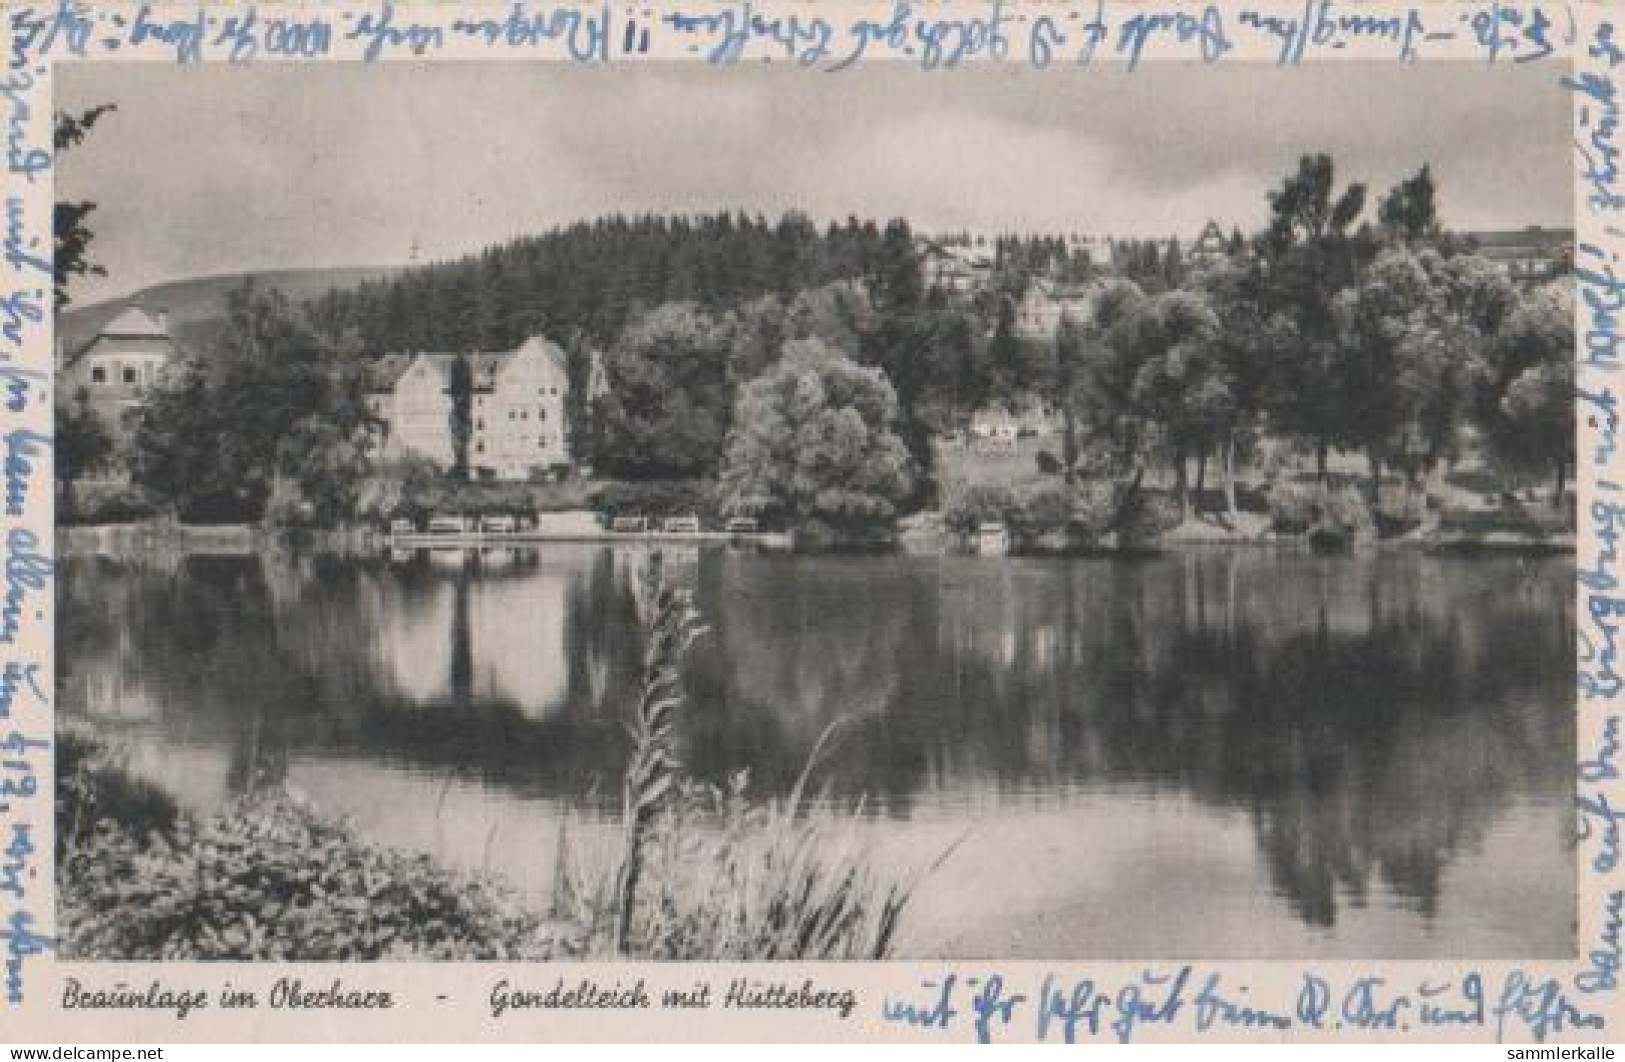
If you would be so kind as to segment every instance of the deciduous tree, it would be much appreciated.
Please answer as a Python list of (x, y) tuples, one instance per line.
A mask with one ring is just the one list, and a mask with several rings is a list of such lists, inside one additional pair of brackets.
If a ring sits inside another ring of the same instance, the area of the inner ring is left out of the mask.
[(56, 399), (53, 451), (56, 480), (61, 486), (60, 504), (65, 512), (72, 512), (74, 507), (74, 486), (79, 480), (106, 460), (113, 450), (113, 442), (100, 419), (87, 405), (82, 394), (66, 396), (59, 392)]
[(741, 392), (722, 470), (720, 488), (726, 510), (769, 513), (799, 524), (821, 525), (839, 532), (858, 533), (890, 523), (912, 490), (914, 469), (898, 428), (899, 412), (896, 394), (881, 371), (854, 363), (822, 340), (790, 341), (776, 364)]
[(1573, 463), (1575, 443), (1573, 350), (1574, 297), (1572, 284), (1556, 282), (1525, 293), (1508, 318), (1497, 342), (1489, 349), (1487, 363), (1479, 381), (1475, 406), (1479, 423), (1497, 459), (1509, 468), (1545, 472), (1553, 476), (1552, 506), (1561, 506), (1568, 467)]
[(595, 464), (602, 470), (629, 479), (683, 478), (709, 475), (715, 470), (727, 429), (730, 403), (727, 370), (732, 338), (729, 328), (692, 303), (674, 303), (658, 307), (630, 325), (605, 360), (609, 389), (595, 405), (600, 434), (595, 446)]

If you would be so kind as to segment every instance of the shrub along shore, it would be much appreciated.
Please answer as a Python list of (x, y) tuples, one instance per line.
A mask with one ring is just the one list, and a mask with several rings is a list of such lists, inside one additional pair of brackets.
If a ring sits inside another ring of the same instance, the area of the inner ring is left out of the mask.
[(182, 812), (164, 791), (132, 777), (109, 747), (86, 730), (68, 729), (59, 734), (58, 849), (60, 953), (64, 958), (90, 960), (352, 961), (386, 959), (546, 959), (579, 956), (584, 945), (580, 931), (526, 909), (514, 894), (496, 883), (446, 870), (427, 858), (378, 849), (357, 839), (345, 825), (280, 792), (259, 792), (202, 821)]
[[(1573, 551), (1575, 522), (1572, 494), (1557, 508), (1542, 499), (1461, 495), (1472, 503), (1445, 504), (1436, 496), (1390, 483), (1375, 506), (1365, 485), (1282, 482), (1238, 491), (1232, 507), (1211, 491), (1185, 512), (1167, 489), (1097, 481), (1068, 484), (1053, 480), (955, 483), (945, 489), (941, 506), (898, 520), (893, 528), (846, 535), (824, 527), (767, 528), (791, 532), (772, 537), (802, 552), (898, 548), (917, 555), (977, 551), (980, 530), (995, 524), (1007, 532), (1009, 553), (1040, 555), (1133, 553), (1194, 545), (1266, 545), (1335, 548), (1374, 544), (1464, 551), (1481, 550)], [(389, 539), (380, 524), (332, 529), (280, 529), (264, 524), (191, 524), (153, 516), (60, 526), (57, 539), (61, 552), (135, 553), (167, 550), (244, 554), (293, 544), (347, 553), (380, 549)], [(611, 530), (617, 516), (638, 515), (657, 528), (665, 516), (697, 516), (703, 530), (715, 532), (724, 526), (699, 484), (680, 482), (603, 490), (594, 509), (530, 509), (513, 489), (485, 492), (471, 484), (458, 497), (462, 515), (515, 515), (522, 532), (514, 541), (562, 540), (637, 543), (645, 536)]]

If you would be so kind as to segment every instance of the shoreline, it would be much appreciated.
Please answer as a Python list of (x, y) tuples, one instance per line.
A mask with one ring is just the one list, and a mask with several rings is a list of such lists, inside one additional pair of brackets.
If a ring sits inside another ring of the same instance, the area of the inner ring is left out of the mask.
[[(257, 525), (189, 525), (146, 523), (66, 526), (55, 529), (58, 556), (99, 555), (136, 552), (180, 552), (196, 554), (240, 555), (304, 549), (320, 552), (369, 552), (430, 549), (486, 549), (556, 545), (658, 546), (662, 545), (731, 546), (790, 556), (876, 555), (875, 544), (798, 546), (794, 531), (745, 534), (721, 532), (560, 532), (539, 530), (499, 533), (427, 534), (395, 535), (372, 531), (345, 530), (309, 532), (287, 536)], [(1502, 531), (1437, 531), (1388, 537), (1362, 536), (1335, 544), (1317, 545), (1308, 534), (1202, 532), (1184, 527), (1157, 539), (1129, 544), (1083, 544), (1014, 548), (998, 553), (980, 554), (969, 537), (946, 533), (903, 535), (880, 551), (912, 556), (981, 556), (1020, 559), (1130, 559), (1194, 548), (1271, 548), (1333, 555), (1402, 549), (1459, 555), (1574, 554), (1577, 540), (1572, 532), (1537, 534)]]

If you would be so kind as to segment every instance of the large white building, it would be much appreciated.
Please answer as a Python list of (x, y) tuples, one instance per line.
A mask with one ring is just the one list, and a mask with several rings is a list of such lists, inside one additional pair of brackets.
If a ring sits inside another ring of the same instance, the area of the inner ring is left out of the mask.
[(467, 459), (471, 478), (493, 480), (524, 480), (561, 469), (571, 463), (570, 438), (565, 406), (569, 385), (565, 352), (556, 344), (533, 336), (511, 352), (389, 354), (377, 361), (368, 397), (370, 411), (386, 426), (382, 454), (386, 460), (417, 454), (447, 469), (455, 463), (452, 423), (454, 366), (460, 357), (468, 360), (472, 382)]

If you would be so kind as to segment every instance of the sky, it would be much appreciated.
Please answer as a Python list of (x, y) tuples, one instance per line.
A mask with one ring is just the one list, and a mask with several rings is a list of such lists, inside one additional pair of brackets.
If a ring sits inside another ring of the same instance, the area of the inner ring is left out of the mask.
[(165, 281), (257, 269), (406, 263), (455, 257), (505, 239), (608, 213), (801, 210), (816, 219), (903, 216), (919, 230), (1192, 237), (1210, 218), (1251, 231), (1267, 217), (1266, 195), (1307, 151), (1331, 153), (1341, 181), (1364, 181), (1376, 196), (1425, 163), (1432, 165), (1446, 225), (1463, 230), (1572, 224), (1570, 100), (1553, 65), (1322, 63), (1285, 70), (1262, 64), (1109, 66), (1067, 71), (990, 67), (928, 73), (899, 64), (858, 66), (833, 75), (776, 66), (718, 69), (679, 63), (593, 68), (551, 64), (328, 64), (191, 67), (97, 62), (58, 66), (58, 106), (72, 110), (107, 101), (119, 107), (59, 161), (59, 196), (95, 201), (93, 254), (109, 276), (78, 282), (73, 297), (81, 305)]

